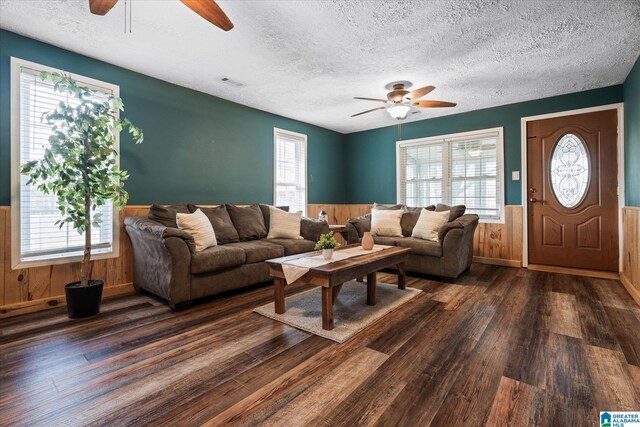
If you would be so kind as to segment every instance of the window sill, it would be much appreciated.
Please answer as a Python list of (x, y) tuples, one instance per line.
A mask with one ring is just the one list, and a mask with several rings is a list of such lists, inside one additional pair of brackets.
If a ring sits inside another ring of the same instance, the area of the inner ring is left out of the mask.
[[(81, 262), (83, 257), (82, 254), (78, 255), (74, 254), (69, 256), (36, 257), (21, 260), (12, 266), (12, 270), (38, 267), (76, 263)], [(114, 258), (119, 257), (119, 251), (116, 249), (109, 250), (111, 251), (91, 255), (91, 261)]]

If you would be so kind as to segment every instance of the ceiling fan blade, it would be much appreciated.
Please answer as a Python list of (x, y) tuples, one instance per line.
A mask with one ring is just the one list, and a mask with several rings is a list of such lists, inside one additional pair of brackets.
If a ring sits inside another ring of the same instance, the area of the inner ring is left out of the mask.
[(425, 108), (429, 108), (450, 107), (454, 107), (457, 105), (456, 103), (441, 101), (428, 100), (425, 100), (421, 101), (413, 102), (412, 105), (413, 106)]
[(89, 0), (90, 11), (92, 14), (99, 15), (103, 16), (107, 14), (117, 2), (119, 0)]
[(414, 101), (426, 95), (435, 89), (435, 87), (430, 85), (430, 86), (423, 87), (415, 90), (411, 92), (404, 96), (404, 101)]
[(384, 107), (379, 107), (365, 111), (353, 115), (350, 117), (354, 117), (367, 113), (379, 110), (386, 109), (387, 107), (382, 106)]
[(371, 101), (388, 103), (390, 101), (383, 99), (374, 98), (360, 97), (354, 97), (354, 99), (365, 100)]
[(233, 24), (221, 8), (216, 4), (214, 0), (181, 0), (181, 2), (203, 18), (225, 31), (229, 31), (234, 27)]

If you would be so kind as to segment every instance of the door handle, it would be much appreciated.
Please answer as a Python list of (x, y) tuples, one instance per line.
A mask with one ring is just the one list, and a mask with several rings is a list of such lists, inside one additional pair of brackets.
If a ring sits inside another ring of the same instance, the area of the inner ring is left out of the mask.
[(534, 203), (539, 202), (539, 200), (534, 197), (533, 197), (529, 199), (529, 202)]

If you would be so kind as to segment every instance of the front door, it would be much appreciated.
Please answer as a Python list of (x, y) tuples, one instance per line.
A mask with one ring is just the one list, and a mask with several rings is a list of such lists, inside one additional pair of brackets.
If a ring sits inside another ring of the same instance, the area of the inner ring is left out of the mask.
[(610, 271), (618, 271), (617, 110), (603, 111), (528, 122), (527, 133), (527, 183), (529, 263), (565, 267)]

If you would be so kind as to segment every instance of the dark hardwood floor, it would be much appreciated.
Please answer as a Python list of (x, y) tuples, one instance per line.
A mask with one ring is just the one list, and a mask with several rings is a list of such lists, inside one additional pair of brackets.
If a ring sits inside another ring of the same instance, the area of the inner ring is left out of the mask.
[[(214, 300), (176, 314), (149, 296), (131, 296), (107, 301), (98, 317), (86, 320), (69, 320), (62, 308), (0, 321), (0, 425), (263, 425), (286, 426), (311, 425), (334, 426), (376, 425), (421, 426), (502, 426), (596, 426), (599, 410), (640, 410), (640, 310), (619, 282), (475, 264), (455, 285), (411, 277), (406, 285), (425, 292), (342, 345), (287, 326), (252, 312), (253, 307), (272, 301), (272, 286)], [(395, 275), (379, 274), (379, 282), (395, 283)], [(297, 285), (286, 290), (288, 294), (305, 289)]]

